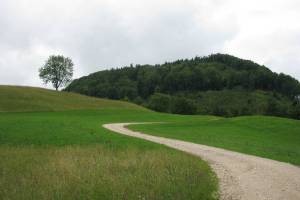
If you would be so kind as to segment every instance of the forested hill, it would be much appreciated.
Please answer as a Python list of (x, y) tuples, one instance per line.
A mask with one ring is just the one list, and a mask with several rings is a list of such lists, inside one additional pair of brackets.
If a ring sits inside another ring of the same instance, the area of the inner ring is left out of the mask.
[(300, 85), (297, 80), (288, 75), (275, 73), (265, 67), (248, 60), (244, 60), (233, 56), (221, 54), (214, 54), (206, 57), (196, 57), (192, 59), (179, 60), (159, 65), (140, 65), (124, 67), (119, 69), (114, 69), (97, 72), (73, 81), (65, 90), (93, 96), (127, 100), (137, 103), (158, 111), (185, 114), (211, 114), (225, 116), (231, 116), (257, 114), (261, 114), (283, 116), (298, 118), (300, 114), (299, 103)]

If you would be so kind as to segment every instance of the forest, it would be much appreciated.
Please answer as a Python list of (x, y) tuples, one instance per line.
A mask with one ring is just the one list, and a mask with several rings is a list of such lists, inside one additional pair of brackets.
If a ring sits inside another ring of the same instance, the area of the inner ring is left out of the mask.
[(185, 59), (154, 65), (133, 65), (101, 71), (80, 78), (75, 80), (67, 87), (64, 90), (97, 97), (129, 101), (142, 105), (156, 111), (180, 114), (196, 114), (215, 115), (229, 117), (245, 115), (268, 115), (286, 117), (300, 119), (300, 84), (298, 80), (286, 74), (273, 72), (266, 67), (249, 60), (242, 59), (226, 54), (213, 54), (205, 57), (196, 57), (192, 59)]

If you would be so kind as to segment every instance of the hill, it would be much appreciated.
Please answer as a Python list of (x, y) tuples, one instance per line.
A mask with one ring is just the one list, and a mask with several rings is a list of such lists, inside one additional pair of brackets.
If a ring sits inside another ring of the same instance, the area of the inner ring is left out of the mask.
[(0, 172), (0, 195), (1, 199), (98, 199), (155, 199), (159, 200), (178, 199), (208, 199), (213, 200), (217, 198), (218, 183), (213, 172), (206, 162), (191, 155), (170, 149), (161, 145), (123, 136), (104, 129), (101, 125), (105, 123), (132, 121), (161, 121), (161, 114), (153, 112), (136, 105), (125, 102), (93, 98), (71, 93), (48, 90), (39, 88), (8, 86), (0, 86)]
[(210, 114), (224, 116), (257, 115), (271, 115), (298, 118), (300, 117), (300, 109), (299, 102), (300, 86), (299, 81), (288, 75), (275, 73), (265, 67), (248, 60), (244, 60), (233, 56), (221, 54), (215, 54), (205, 57), (198, 57), (191, 59), (180, 60), (159, 65), (140, 65), (125, 67), (118, 69), (105, 70), (91, 74), (73, 81), (65, 90), (92, 96), (114, 99), (125, 99), (140, 104), (157, 111), (184, 114)]
[[(300, 161), (299, 128), (299, 121), (274, 117), (257, 116), (228, 118), (196, 115), (192, 116), (151, 112), (138, 106), (126, 102), (98, 99), (71, 93), (59, 92), (37, 88), (1, 86), (0, 108), (6, 112), (0, 112), (0, 167), (4, 172), (0, 180), (0, 196), (6, 199), (80, 199), (84, 198), (97, 199), (137, 199), (141, 198), (150, 199), (216, 199), (218, 184), (215, 175), (206, 163), (193, 156), (167, 148), (163, 146), (113, 133), (101, 126), (107, 123), (132, 122), (168, 122), (143, 125), (138, 125), (131, 128), (151, 134), (180, 139), (278, 160), (299, 165)], [(42, 110), (66, 110), (58, 112), (32, 112)], [(62, 107), (56, 109), (57, 103), (61, 103)], [(219, 91), (205, 91), (209, 93)]]
[(0, 112), (18, 112), (41, 111), (60, 111), (67, 110), (90, 109), (95, 109), (111, 107), (112, 108), (116, 107), (123, 108), (145, 109), (141, 107), (134, 104), (129, 103), (120, 101), (104, 99), (90, 97), (74, 93), (68, 92), (58, 92), (51, 90), (40, 88), (31, 87), (13, 86), (0, 86)]

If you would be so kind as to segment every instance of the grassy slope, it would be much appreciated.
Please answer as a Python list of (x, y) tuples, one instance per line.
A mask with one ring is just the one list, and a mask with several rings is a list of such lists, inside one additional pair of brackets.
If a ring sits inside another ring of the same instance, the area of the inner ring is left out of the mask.
[[(155, 135), (180, 139), (256, 155), (292, 163), (300, 165), (300, 121), (273, 117), (251, 116), (251, 117), (223, 118), (208, 116), (185, 116), (156, 113), (134, 105), (124, 102), (96, 99), (68, 93), (57, 93), (53, 91), (31, 88), (9, 87), (0, 87), (0, 105), (1, 111), (46, 111), (61, 110), (57, 112), (0, 112), (0, 196), (9, 198), (26, 199), (81, 199), (87, 196), (93, 199), (137, 199), (145, 197), (149, 199), (209, 199), (216, 190), (216, 181), (209, 167), (204, 162), (186, 154), (171, 150), (162, 146), (116, 134), (102, 128), (100, 124), (115, 122), (150, 121), (162, 121), (170, 123), (131, 126), (131, 128)], [(60, 108), (56, 107), (52, 102), (60, 102)]]
[(144, 110), (144, 108), (136, 105), (120, 101), (116, 101), (104, 99), (89, 97), (77, 94), (76, 93), (60, 92), (40, 88), (15, 86), (0, 86), (0, 112), (11, 112), (52, 111), (74, 110), (83, 109), (92, 109), (112, 107), (123, 108), (127, 108), (140, 109)]
[[(173, 121), (179, 119), (171, 115), (158, 114), (128, 103), (99, 100), (76, 95), (32, 88), (8, 87), (0, 87), (0, 103), (2, 111), (36, 111), (47, 110), (52, 111), (57, 109), (52, 102), (60, 102), (59, 112), (0, 112), (0, 196), (6, 199), (81, 199), (85, 198), (96, 199), (212, 199), (216, 198), (217, 183), (212, 171), (206, 163), (192, 156), (167, 148), (163, 146), (113, 133), (101, 127), (101, 124), (111, 122), (138, 121), (159, 121), (166, 119)], [(72, 110), (79, 108), (83, 109), (88, 108), (99, 108), (91, 110)], [(26, 101), (30, 101), (27, 106)], [(51, 97), (47, 98), (48, 93)]]
[(136, 125), (130, 126), (132, 129), (141, 131), (150, 134), (179, 139), (207, 145), (219, 147), (240, 152), (259, 156), (300, 165), (300, 121), (283, 118), (259, 116), (245, 116), (247, 117), (225, 118), (218, 118), (210, 119), (205, 117), (183, 120), (173, 123), (160, 124), (142, 125)]

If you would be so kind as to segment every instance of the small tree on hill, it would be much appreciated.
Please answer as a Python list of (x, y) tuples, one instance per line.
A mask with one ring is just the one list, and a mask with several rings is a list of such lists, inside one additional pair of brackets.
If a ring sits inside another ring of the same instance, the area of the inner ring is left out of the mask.
[(53, 87), (57, 90), (59, 88), (64, 86), (72, 80), (73, 72), (73, 63), (71, 59), (70, 58), (66, 58), (63, 56), (59, 55), (57, 56), (53, 55), (49, 57), (44, 66), (39, 69), (39, 76), (43, 81), (46, 84), (50, 82), (52, 83)]

